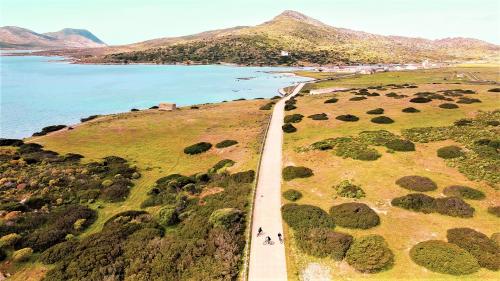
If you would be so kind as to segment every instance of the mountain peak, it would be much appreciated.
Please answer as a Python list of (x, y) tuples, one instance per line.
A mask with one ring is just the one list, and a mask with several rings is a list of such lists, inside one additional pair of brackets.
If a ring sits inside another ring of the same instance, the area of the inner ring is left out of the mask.
[(280, 14), (273, 19), (273, 21), (288, 20), (292, 20), (306, 23), (317, 26), (325, 26), (325, 24), (315, 19), (296, 11), (290, 10), (285, 10)]

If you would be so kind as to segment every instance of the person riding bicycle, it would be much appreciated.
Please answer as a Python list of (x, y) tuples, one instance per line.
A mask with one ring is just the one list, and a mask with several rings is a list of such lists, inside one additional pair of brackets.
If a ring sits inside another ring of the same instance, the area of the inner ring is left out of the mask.
[(260, 228), (259, 226), (257, 236), (261, 235), (263, 231), (261, 226)]
[(269, 243), (271, 242), (271, 237), (269, 236), (268, 235), (265, 239), (266, 242)]
[(279, 234), (277, 235), (280, 242), (284, 241), (282, 239), (282, 234), (281, 233), (277, 233)]

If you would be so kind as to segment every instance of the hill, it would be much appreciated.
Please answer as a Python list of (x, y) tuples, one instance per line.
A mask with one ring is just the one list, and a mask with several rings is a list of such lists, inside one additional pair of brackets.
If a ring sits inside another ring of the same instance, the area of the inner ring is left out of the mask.
[(90, 48), (101, 47), (106, 46), (106, 44), (89, 31), (84, 29), (76, 29), (66, 28), (56, 32), (52, 32), (41, 34), (28, 29), (14, 26), (5, 26), (0, 28), (0, 48), (27, 49), (39, 49)]
[[(450, 38), (435, 40), (397, 36), (384, 36), (330, 26), (295, 11), (286, 11), (269, 21), (253, 27), (240, 27), (211, 31), (183, 37), (155, 39), (108, 50), (108, 54), (90, 60), (111, 63), (146, 62), (163, 63), (232, 63), (252, 65), (289, 65), (379, 63), (400, 63), (419, 62), (427, 59), (434, 61), (458, 61), (484, 59), (498, 56), (499, 46), (475, 39), (465, 38)], [(282, 51), (288, 52), (287, 56)]]

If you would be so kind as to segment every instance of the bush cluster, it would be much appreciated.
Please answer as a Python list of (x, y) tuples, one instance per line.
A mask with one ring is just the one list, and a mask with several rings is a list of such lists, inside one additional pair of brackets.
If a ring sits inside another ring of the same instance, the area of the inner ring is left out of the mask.
[(314, 114), (307, 117), (310, 118), (313, 120), (327, 120), (329, 119), (326, 113), (320, 113), (318, 114)]
[(37, 132), (33, 134), (34, 138), (36, 136), (42, 136), (47, 134), (53, 132), (60, 130), (67, 127), (66, 125), (51, 125), (53, 126), (49, 126), (42, 128), (43, 129), (39, 132)]
[(444, 104), (440, 104), (439, 107), (445, 109), (454, 109), (459, 108), (459, 106), (455, 104), (451, 103), (442, 103)]
[(233, 166), (236, 162), (230, 159), (223, 159), (215, 164), (211, 169), (209, 169), (208, 173), (213, 174), (213, 173), (217, 173), (222, 170), (229, 167)]
[(414, 211), (426, 213), (439, 213), (443, 215), (466, 218), (469, 218), (473, 216), (475, 209), (461, 199), (457, 197), (434, 198), (428, 195), (416, 193), (418, 194), (410, 194), (400, 197), (395, 198), (391, 201), (391, 205)]
[(303, 117), (305, 117), (301, 114), (289, 114), (291, 115), (286, 115), (284, 118), (284, 123), (297, 123), (301, 122)]
[(413, 98), (409, 100), (410, 102), (415, 103), (427, 103), (432, 101), (431, 99), (424, 97), (415, 97), (417, 98)]
[(288, 200), (291, 201), (296, 201), (302, 198), (302, 193), (299, 191), (294, 189), (290, 189), (284, 192), (283, 193), (283, 197)]
[(480, 200), (484, 199), (485, 198), (485, 194), (483, 192), (473, 188), (466, 186), (454, 185), (446, 187), (443, 191), (443, 194), (449, 197), (457, 197), (465, 199)]
[(377, 109), (373, 109), (366, 112), (368, 114), (375, 115), (382, 114), (384, 113), (384, 109), (382, 108), (375, 108)]
[(418, 193), (413, 193), (415, 194), (410, 194), (392, 199), (391, 205), (395, 206), (409, 210), (426, 213), (431, 213), (435, 211), (435, 199), (432, 197), (424, 194)]
[(358, 271), (364, 273), (375, 273), (389, 269), (394, 263), (394, 255), (388, 246), (384, 238), (379, 235), (367, 235), (354, 239), (354, 240), (346, 254), (346, 262)]
[(407, 113), (417, 113), (421, 111), (413, 107), (408, 107), (403, 109), (402, 108), (402, 112)]
[(415, 151), (415, 144), (412, 142), (408, 140), (394, 139), (395, 140), (391, 140), (386, 143), (386, 147), (394, 151)]
[(469, 218), (473, 216), (475, 209), (461, 199), (457, 197), (447, 197), (443, 198), (435, 198), (436, 212), (441, 214), (456, 217)]
[(290, 123), (285, 123), (282, 127), (283, 132), (288, 133), (293, 133), (297, 131), (297, 128)]
[(447, 241), (456, 245), (472, 254), (477, 260), (480, 266), (492, 270), (496, 271), (500, 269), (500, 247), (491, 239), (482, 233), (470, 228), (454, 228), (447, 231)]
[(377, 130), (375, 131), (362, 131), (359, 135), (359, 139), (363, 142), (371, 145), (380, 146), (385, 146), (388, 142), (399, 139), (398, 138), (395, 134), (385, 130)]
[(334, 187), (336, 191), (337, 194), (342, 197), (349, 198), (355, 198), (359, 199), (360, 198), (365, 197), (365, 193), (361, 187), (352, 183), (348, 180), (344, 180)]
[(447, 146), (445, 147), (439, 148), (437, 151), (437, 156), (444, 159), (449, 159), (456, 158), (464, 156), (464, 154), (461, 148), (457, 146)]
[(348, 100), (350, 101), (357, 101), (366, 100), (367, 98), (363, 96), (356, 96), (358, 97), (353, 97)]
[(308, 205), (300, 205), (293, 203), (289, 203), (282, 206), (281, 209), (283, 220), (292, 228), (296, 230), (316, 228), (333, 228), (335, 225), (333, 219), (322, 209), (316, 206)]
[(212, 213), (209, 218), (209, 222), (215, 227), (220, 227), (228, 229), (232, 227), (235, 224), (242, 221), (243, 217), (243, 212), (237, 209), (233, 208), (221, 208), (223, 209), (218, 209), (212, 212)]
[(259, 109), (262, 110), (271, 110), (275, 103), (274, 102), (270, 102), (266, 104), (261, 106)]
[(218, 148), (224, 148), (232, 146), (237, 144), (239, 143), (235, 140), (224, 140), (220, 142), (215, 145), (217, 149)]
[(338, 102), (338, 98), (331, 98), (327, 100), (323, 103), (327, 104), (330, 103), (334, 103)]
[(359, 120), (359, 117), (358, 117), (354, 115), (349, 114), (345, 115), (340, 115), (335, 118), (338, 120), (348, 122), (355, 122)]
[(335, 155), (346, 158), (350, 158), (358, 160), (367, 161), (374, 161), (381, 157), (377, 150), (369, 147), (364, 143), (352, 138), (346, 138), (342, 137), (334, 140), (335, 145)]
[(185, 154), (193, 155), (202, 153), (208, 151), (212, 146), (213, 145), (207, 142), (200, 142), (195, 144), (194, 144), (185, 148), (184, 151)]
[(435, 272), (454, 275), (464, 275), (473, 273), (479, 270), (479, 265), (476, 259), (470, 253), (454, 244), (436, 240), (431, 240), (427, 241), (421, 242), (411, 248), (410, 253), (411, 259), (417, 264)]
[(80, 119), (80, 122), (84, 123), (97, 118), (101, 116), (102, 115), (90, 115), (90, 116), (83, 118)]
[(307, 254), (320, 258), (329, 257), (334, 260), (339, 261), (343, 259), (352, 242), (353, 237), (350, 235), (334, 231), (328, 228), (313, 228), (296, 232), (296, 239), (298, 247)]
[(289, 181), (298, 178), (305, 178), (313, 176), (313, 171), (310, 169), (306, 167), (300, 166), (286, 166), (282, 171), (282, 176), (285, 181)]
[(330, 214), (334, 220), (334, 222), (338, 225), (349, 228), (353, 228), (368, 229), (376, 226), (380, 224), (380, 219), (376, 212), (369, 207), (365, 204), (361, 203), (356, 203), (345, 203), (331, 207)]
[(396, 183), (398, 185), (409, 190), (423, 192), (436, 190), (437, 189), (437, 185), (430, 179), (429, 178), (420, 176), (413, 175), (411, 176), (405, 176), (397, 180)]
[(372, 124), (373, 123), (380, 124), (389, 124), (394, 123), (394, 120), (386, 116), (379, 116), (371, 119)]
[(24, 144), (23, 140), (16, 139), (12, 139), (0, 138), (0, 146), (20, 146)]
[(481, 103), (481, 100), (480, 99), (464, 97), (460, 97), (458, 101), (455, 103), (462, 104), (468, 104), (477, 103)]

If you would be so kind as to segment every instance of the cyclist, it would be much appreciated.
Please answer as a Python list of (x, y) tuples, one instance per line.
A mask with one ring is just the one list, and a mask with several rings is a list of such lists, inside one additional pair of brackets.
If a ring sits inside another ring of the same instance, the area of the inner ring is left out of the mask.
[(259, 227), (258, 230), (257, 236), (260, 236), (263, 232), (262, 227)]
[(269, 245), (271, 243), (271, 239), (268, 235), (265, 239), (265, 240)]
[(280, 233), (278, 233), (278, 238), (281, 244), (282, 242), (283, 244), (282, 234)]

